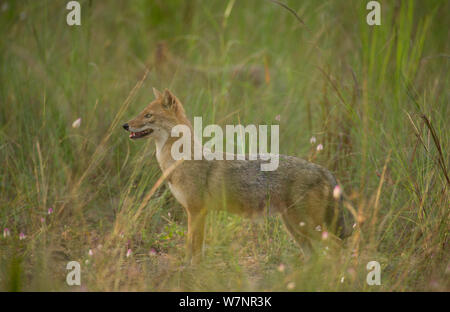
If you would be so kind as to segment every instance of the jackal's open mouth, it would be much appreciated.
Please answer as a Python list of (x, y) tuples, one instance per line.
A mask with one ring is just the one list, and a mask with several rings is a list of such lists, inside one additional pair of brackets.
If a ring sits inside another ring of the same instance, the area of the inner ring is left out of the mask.
[(151, 129), (146, 129), (146, 130), (139, 132), (131, 132), (129, 136), (130, 139), (135, 139), (144, 137), (152, 133), (154, 131)]

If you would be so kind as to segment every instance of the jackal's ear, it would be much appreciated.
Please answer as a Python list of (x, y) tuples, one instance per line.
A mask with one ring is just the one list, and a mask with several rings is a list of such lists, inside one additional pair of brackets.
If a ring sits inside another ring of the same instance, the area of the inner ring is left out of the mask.
[(160, 99), (158, 98), (162, 97), (162, 93), (160, 91), (153, 87), (153, 92), (156, 99)]
[(177, 102), (176, 97), (167, 89), (164, 90), (163, 99), (163, 107), (167, 109), (171, 109), (176, 110)]

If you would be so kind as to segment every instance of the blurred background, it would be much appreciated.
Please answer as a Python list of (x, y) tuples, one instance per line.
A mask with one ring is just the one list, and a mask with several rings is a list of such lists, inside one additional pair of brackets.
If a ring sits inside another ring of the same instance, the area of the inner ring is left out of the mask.
[[(304, 23), (287, 9), (271, 1), (253, 0), (202, 1), (188, 0), (81, 1), (81, 26), (67, 26), (67, 1), (0, 1), (0, 290), (7, 291), (344, 291), (450, 291), (449, 222), (449, 59), (450, 1), (381, 1), (381, 26), (368, 26), (366, 0), (282, 0)], [(183, 103), (190, 119), (202, 115), (204, 124), (280, 124), (280, 152), (314, 161), (332, 170), (364, 223), (347, 241), (343, 250), (331, 252), (323, 241), (323, 249), (308, 262), (301, 260), (300, 252), (275, 216), (253, 222), (221, 211), (208, 215), (205, 260), (197, 268), (184, 265), (186, 214), (163, 184), (147, 203), (144, 199), (160, 176), (153, 141), (131, 141), (120, 126), (153, 100), (152, 87), (170, 89)], [(73, 260), (81, 263), (81, 286), (66, 285), (66, 263)], [(381, 264), (381, 286), (366, 285), (367, 262), (374, 260)]]

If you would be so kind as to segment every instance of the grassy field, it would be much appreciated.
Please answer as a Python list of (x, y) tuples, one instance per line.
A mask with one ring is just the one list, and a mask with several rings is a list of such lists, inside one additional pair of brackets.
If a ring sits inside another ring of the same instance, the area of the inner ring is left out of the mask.
[[(381, 26), (367, 26), (365, 0), (285, 1), (306, 23), (302, 24), (289, 10), (269, 1), (248, 0), (206, 1), (81, 1), (82, 26), (66, 25), (66, 1), (0, 1), (0, 244), (0, 290), (7, 291), (338, 291), (450, 291), (449, 209), (450, 34), (450, 1), (381, 1)], [(338, 178), (363, 223), (347, 241), (343, 250), (332, 252), (324, 247), (308, 261), (301, 260), (300, 252), (277, 217), (266, 217), (255, 222), (222, 212), (210, 213), (207, 224), (205, 259), (199, 267), (184, 264), (186, 215), (164, 184), (156, 191), (148, 202), (143, 201), (161, 174), (154, 155), (155, 149), (153, 141), (131, 141), (120, 125), (130, 119), (153, 99), (152, 86), (173, 91), (184, 104), (189, 117), (202, 116), (204, 124), (280, 124), (280, 153), (306, 158), (329, 168)], [(73, 259), (81, 264), (81, 286), (66, 285), (66, 264)], [(366, 283), (367, 263), (374, 260), (381, 264), (381, 286), (370, 286)], [(80, 117), (80, 127), (71, 126)]]

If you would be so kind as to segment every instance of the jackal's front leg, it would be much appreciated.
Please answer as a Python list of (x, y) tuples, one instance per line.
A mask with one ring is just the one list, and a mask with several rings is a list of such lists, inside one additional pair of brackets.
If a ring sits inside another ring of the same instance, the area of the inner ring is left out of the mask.
[(191, 210), (187, 209), (188, 217), (188, 223), (187, 246), (187, 259), (189, 263), (195, 264), (199, 263), (202, 257), (202, 252), (204, 237), (204, 231), (206, 216), (206, 209), (195, 210)]

